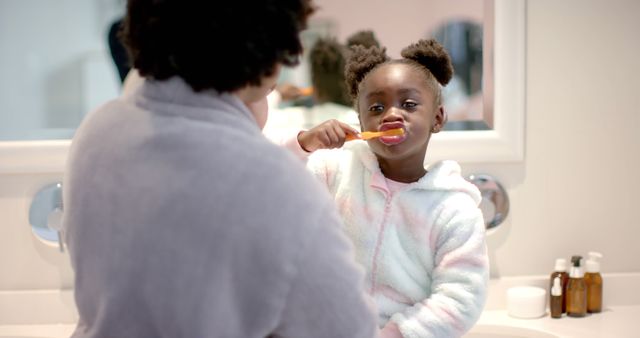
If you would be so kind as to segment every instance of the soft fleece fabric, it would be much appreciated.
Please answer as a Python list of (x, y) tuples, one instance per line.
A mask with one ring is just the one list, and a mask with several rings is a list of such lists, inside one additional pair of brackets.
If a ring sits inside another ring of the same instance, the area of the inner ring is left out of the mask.
[(478, 206), (481, 199), (478, 189), (462, 177), (459, 165), (452, 161), (439, 162), (428, 167), (428, 173), (418, 181), (407, 185), (391, 194), (374, 154), (363, 140), (346, 143), (342, 149), (317, 151), (308, 158), (307, 167), (327, 186), (334, 197), (345, 224), (345, 231), (355, 244), (357, 261), (366, 268), (366, 287), (374, 297), (379, 309), (379, 325), (384, 326), (389, 319), (397, 323), (403, 336), (408, 338), (447, 337), (459, 337), (469, 330), (478, 319), (485, 303), (488, 281), (488, 257), (486, 251), (484, 221)]
[(296, 158), (264, 137), (247, 107), (236, 96), (211, 92), (194, 93), (180, 78), (164, 81), (150, 81), (138, 79), (128, 86), (126, 95), (101, 107), (84, 121), (74, 137), (64, 181), (65, 226), (72, 265), (75, 271), (75, 296), (80, 319), (73, 337), (162, 337), (173, 338), (216, 337), (261, 338), (271, 335), (279, 337), (373, 337), (377, 331), (375, 313), (365, 295), (362, 270), (353, 260), (353, 246), (343, 234), (339, 217), (329, 195)]

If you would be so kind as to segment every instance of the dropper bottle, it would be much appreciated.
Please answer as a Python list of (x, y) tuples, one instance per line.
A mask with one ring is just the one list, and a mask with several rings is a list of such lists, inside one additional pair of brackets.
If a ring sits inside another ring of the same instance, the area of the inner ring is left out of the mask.
[(586, 270), (587, 272), (584, 277), (587, 289), (587, 311), (591, 313), (597, 313), (602, 311), (603, 287), (603, 281), (600, 272), (600, 264), (598, 259), (602, 258), (602, 254), (595, 252), (588, 252), (589, 257), (586, 261)]
[(549, 309), (550, 307), (550, 313), (552, 318), (561, 318), (563, 311), (563, 290), (561, 284), (561, 276), (556, 276), (553, 280), (553, 286), (551, 287)]
[(570, 271), (567, 287), (566, 299), (567, 315), (573, 317), (582, 317), (586, 315), (587, 311), (587, 294), (586, 285), (580, 263), (582, 258), (581, 256), (572, 256), (571, 260), (572, 264)]
[(562, 313), (566, 313), (566, 291), (569, 275), (567, 272), (567, 268), (566, 259), (562, 258), (558, 258), (555, 262), (555, 266), (553, 271), (550, 276), (549, 291), (550, 297), (553, 285), (556, 277), (560, 277), (562, 292)]

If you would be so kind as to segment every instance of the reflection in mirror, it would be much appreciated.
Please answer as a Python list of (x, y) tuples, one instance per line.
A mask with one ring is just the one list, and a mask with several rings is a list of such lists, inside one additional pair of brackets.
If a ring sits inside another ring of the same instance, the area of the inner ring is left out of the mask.
[[(433, 35), (435, 39), (441, 42), (450, 55), (455, 72), (451, 81), (443, 90), (443, 96), (444, 104), (448, 113), (449, 121), (445, 126), (445, 130), (482, 130), (491, 129), (491, 123), (493, 112), (489, 109), (483, 109), (483, 98), (482, 85), (483, 77), (492, 75), (483, 73), (483, 24), (467, 20), (461, 20), (453, 18), (438, 26)], [(485, 19), (484, 26), (489, 24)]]
[[(372, 3), (366, 0), (353, 0), (347, 5), (337, 0), (315, 0), (319, 8), (312, 18), (308, 30), (304, 32), (305, 53), (298, 67), (285, 69), (281, 75), (280, 84), (287, 87), (291, 85), (297, 88), (314, 87), (314, 56), (311, 52), (319, 40), (334, 38), (346, 48), (353, 35), (364, 30), (371, 30), (381, 45), (386, 48), (390, 57), (398, 59), (401, 49), (421, 39), (434, 38), (443, 44), (451, 56), (455, 71), (454, 78), (443, 92), (445, 109), (449, 118), (444, 130), (493, 130), (492, 92), (493, 80), (491, 64), (488, 60), (493, 56), (493, 37), (487, 35), (493, 34), (493, 0), (464, 0), (453, 2), (445, 0), (404, 0)], [(320, 114), (323, 110), (316, 107), (318, 103), (312, 95), (281, 101), (272, 115), (280, 126), (287, 122), (292, 129), (301, 128), (299, 124), (310, 120), (323, 121), (334, 116), (308, 118), (312, 114)], [(369, 18), (384, 17), (385, 20), (372, 22)], [(352, 118), (343, 121), (351, 124)], [(367, 15), (353, 15), (360, 12)]]
[(90, 111), (108, 100), (117, 96), (119, 92), (119, 80), (108, 49), (107, 38), (108, 28), (113, 20), (124, 12), (124, 0), (76, 0), (54, 1), (24, 0), (1, 0), (0, 5), (0, 47), (3, 61), (0, 67), (0, 140), (19, 140), (70, 139), (82, 118)]
[[(117, 96), (120, 90), (120, 76), (109, 51), (108, 34), (113, 22), (123, 16), (124, 0), (68, 0), (61, 2), (52, 2), (32, 0), (2, 0), (0, 4), (0, 20), (3, 24), (0, 34), (0, 46), (3, 52), (3, 60), (0, 67), (0, 141), (69, 139), (84, 116), (101, 104)], [(383, 46), (387, 47), (390, 56), (398, 58), (401, 48), (422, 38), (437, 37), (446, 46), (456, 63), (457, 80), (447, 88), (445, 102), (449, 115), (448, 128), (458, 130), (493, 128), (488, 91), (491, 85), (486, 68), (488, 59), (491, 55), (486, 37), (491, 31), (492, 0), (460, 0), (453, 2), (446, 0), (404, 0), (376, 2), (365, 0), (316, 0), (319, 9), (314, 15), (308, 31), (304, 33), (306, 52), (301, 65), (282, 77), (302, 89), (311, 86), (308, 60), (310, 47), (320, 36), (333, 36), (344, 43), (347, 36), (364, 29), (373, 30)], [(371, 18), (386, 18), (377, 21)]]

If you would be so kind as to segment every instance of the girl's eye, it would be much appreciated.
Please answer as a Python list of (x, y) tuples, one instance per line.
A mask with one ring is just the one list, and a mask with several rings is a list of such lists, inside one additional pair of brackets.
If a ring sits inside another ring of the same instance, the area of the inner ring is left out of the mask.
[(413, 109), (417, 107), (418, 105), (418, 103), (413, 101), (406, 101), (403, 103), (403, 107), (407, 109)]
[(382, 112), (384, 110), (384, 106), (380, 104), (374, 104), (369, 107), (368, 111), (373, 112)]

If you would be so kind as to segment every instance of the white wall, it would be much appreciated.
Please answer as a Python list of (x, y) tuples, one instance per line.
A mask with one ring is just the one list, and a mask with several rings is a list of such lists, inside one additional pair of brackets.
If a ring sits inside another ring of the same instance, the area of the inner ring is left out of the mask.
[[(489, 172), (500, 179), (509, 190), (511, 201), (511, 213), (506, 222), (489, 237), (493, 274), (502, 276), (546, 274), (552, 270), (554, 259), (597, 249), (605, 254), (603, 268), (604, 272), (640, 272), (640, 244), (640, 223), (637, 219), (640, 185), (636, 170), (640, 165), (640, 64), (637, 57), (640, 53), (640, 41), (636, 35), (640, 30), (640, 2), (633, 1), (535, 0), (527, 4), (527, 102), (526, 157), (523, 163), (465, 165), (465, 172)], [(60, 178), (60, 172), (47, 175), (0, 175), (0, 253), (0, 290), (14, 289), (51, 288), (71, 285), (72, 274), (67, 262), (67, 257), (33, 239), (27, 224), (27, 212), (31, 197), (39, 188)]]
[(508, 186), (512, 209), (506, 224), (489, 238), (494, 275), (547, 274), (553, 269), (554, 259), (595, 250), (604, 253), (603, 272), (640, 272), (640, 223), (638, 219), (640, 182), (637, 172), (640, 165), (640, 40), (637, 35), (640, 30), (640, 2), (632, 0), (600, 1), (534, 0), (527, 3), (527, 84), (525, 163), (510, 165), (477, 165), (465, 167), (469, 171), (485, 171), (496, 175)]
[(73, 276), (67, 253), (61, 254), (55, 246), (47, 245), (32, 235), (28, 220), (28, 214), (31, 200), (37, 191), (46, 185), (61, 180), (61, 174), (45, 174), (41, 175), (0, 175), (0, 238), (2, 242), (0, 249), (0, 291), (22, 289), (30, 290), (35, 289), (68, 288), (72, 286)]

